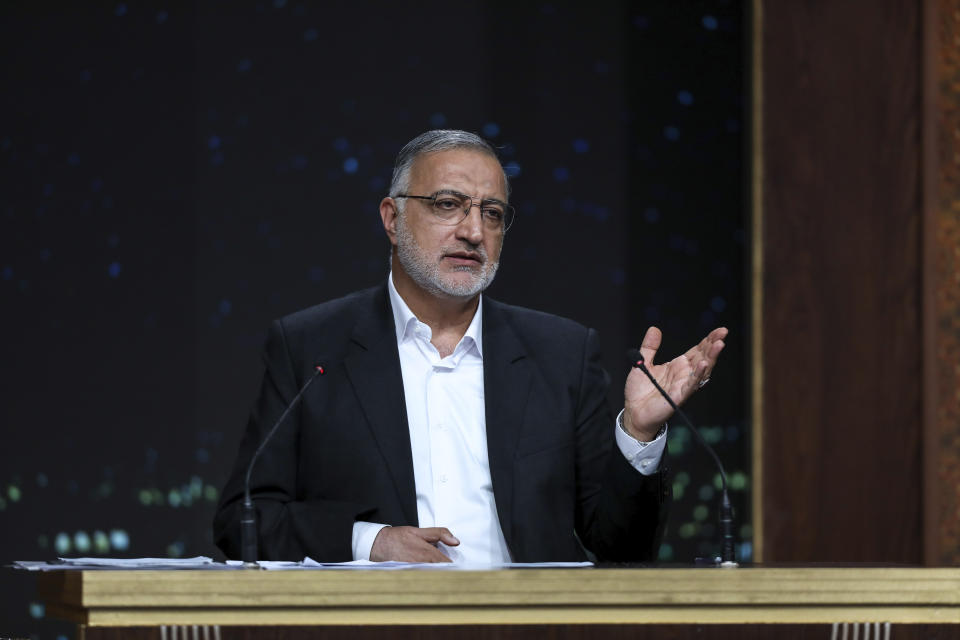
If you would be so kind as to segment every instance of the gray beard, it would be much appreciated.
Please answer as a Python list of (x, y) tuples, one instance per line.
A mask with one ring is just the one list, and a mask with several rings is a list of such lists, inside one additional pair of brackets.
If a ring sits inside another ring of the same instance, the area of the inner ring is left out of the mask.
[[(424, 290), (439, 297), (464, 298), (472, 298), (487, 288), (492, 283), (500, 262), (489, 262), (483, 245), (468, 248), (479, 253), (484, 261), (479, 273), (469, 266), (456, 267), (454, 270), (468, 272), (473, 276), (470, 282), (465, 283), (445, 281), (440, 270), (439, 258), (433, 262), (416, 240), (405, 223), (405, 215), (401, 214), (397, 219), (397, 254), (400, 264), (413, 281)], [(441, 248), (441, 255), (450, 251), (454, 251), (464, 248), (463, 246)]]

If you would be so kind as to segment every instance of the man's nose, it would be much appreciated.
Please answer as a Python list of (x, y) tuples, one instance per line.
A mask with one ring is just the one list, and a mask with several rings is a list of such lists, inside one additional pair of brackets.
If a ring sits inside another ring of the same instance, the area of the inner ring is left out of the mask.
[(467, 240), (474, 244), (479, 244), (483, 236), (483, 225), (482, 210), (479, 203), (471, 202), (465, 216), (457, 226), (457, 236)]

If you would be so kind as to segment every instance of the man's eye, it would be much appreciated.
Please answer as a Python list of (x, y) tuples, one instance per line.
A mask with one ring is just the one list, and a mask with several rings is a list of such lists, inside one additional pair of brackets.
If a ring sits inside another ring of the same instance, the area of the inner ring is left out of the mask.
[(461, 203), (457, 200), (453, 198), (439, 198), (435, 200), (435, 207), (442, 211), (454, 211), (458, 209), (462, 209)]
[(492, 220), (499, 221), (503, 220), (504, 216), (504, 210), (494, 207), (488, 207), (483, 210), (484, 215)]

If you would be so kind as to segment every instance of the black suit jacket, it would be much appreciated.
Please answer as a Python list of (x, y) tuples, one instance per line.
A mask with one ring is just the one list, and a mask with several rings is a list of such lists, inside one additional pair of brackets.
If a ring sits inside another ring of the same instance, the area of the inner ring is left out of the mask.
[[(257, 510), (261, 559), (350, 561), (353, 522), (360, 520), (397, 525), (418, 526), (413, 467), (395, 326), (386, 283), (291, 315), (273, 322), (265, 349), (265, 376), (232, 474), (224, 490), (214, 523), (214, 539), (229, 558), (240, 556), (239, 519), (245, 470), (258, 444), (318, 363), (325, 369), (262, 452), (252, 475), (252, 492)], [(600, 366), (596, 334), (570, 320), (485, 299), (482, 326), (486, 422), (490, 470), (500, 524), (513, 559), (517, 562), (582, 560), (586, 557), (578, 539), (602, 560), (644, 561), (653, 559), (665, 520), (669, 491), (664, 469), (648, 478), (633, 469), (614, 445), (614, 421), (605, 399), (608, 377)]]

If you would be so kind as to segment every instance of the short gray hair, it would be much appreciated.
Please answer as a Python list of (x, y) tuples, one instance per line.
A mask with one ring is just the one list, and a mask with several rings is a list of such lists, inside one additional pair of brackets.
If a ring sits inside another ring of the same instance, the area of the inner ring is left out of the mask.
[[(499, 161), (495, 148), (488, 142), (475, 134), (460, 130), (430, 130), (418, 136), (406, 144), (401, 150), (396, 159), (389, 191), (390, 197), (394, 197), (401, 193), (405, 193), (409, 189), (411, 168), (418, 157), (425, 154), (455, 149), (465, 149), (474, 150), (488, 155)], [(508, 178), (501, 166), (506, 193), (509, 198), (510, 188)], [(402, 204), (398, 203), (398, 209), (402, 212)]]

